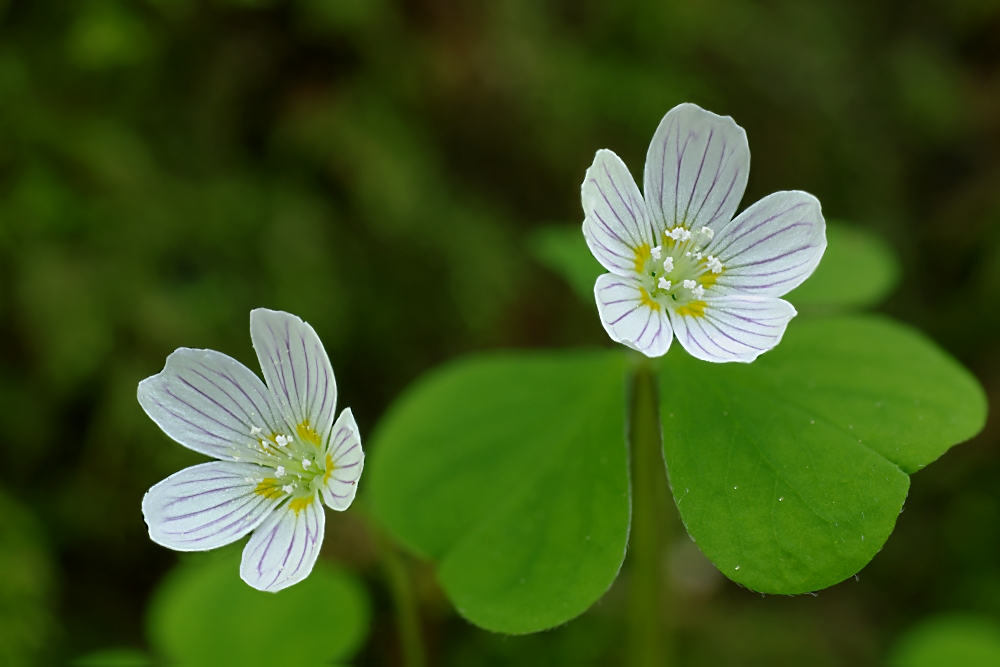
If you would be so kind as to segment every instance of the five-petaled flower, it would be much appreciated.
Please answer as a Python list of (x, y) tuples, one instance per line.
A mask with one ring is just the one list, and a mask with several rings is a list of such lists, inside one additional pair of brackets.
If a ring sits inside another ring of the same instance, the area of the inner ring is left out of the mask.
[(356, 423), (349, 407), (334, 421), (336, 390), (334, 374), (323, 345), (311, 326), (291, 314), (257, 308), (250, 316), (251, 337), (268, 386), (240, 362), (216, 351), (180, 348), (168, 357), (163, 371), (139, 383), (138, 400), (146, 412), (168, 436), (186, 447), (219, 460), (186, 468), (150, 488), (141, 505), (152, 541), (179, 551), (201, 551), (223, 546), (254, 532), (242, 553), (241, 576), (251, 587), (274, 592), (303, 580), (310, 573), (319, 553), (325, 529), (325, 515), (320, 497), (332, 510), (346, 510), (353, 500), (365, 460)]
[(654, 358), (666, 354), (674, 334), (690, 355), (711, 362), (750, 361), (777, 345), (796, 309), (780, 297), (804, 281), (818, 265), (826, 246), (825, 225), (818, 199), (802, 191), (777, 192), (762, 199), (732, 219), (746, 187), (750, 155), (745, 133), (730, 117), (719, 117), (692, 104), (680, 104), (665, 115), (654, 135), (646, 156), (643, 197), (622, 160), (609, 150), (599, 150), (583, 182), (584, 234), (594, 256), (610, 273), (599, 276), (594, 289), (601, 321), (611, 338)]

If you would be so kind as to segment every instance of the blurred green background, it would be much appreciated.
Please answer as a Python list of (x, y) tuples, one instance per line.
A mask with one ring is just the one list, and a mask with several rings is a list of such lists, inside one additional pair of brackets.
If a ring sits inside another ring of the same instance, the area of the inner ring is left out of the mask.
[[(167, 354), (178, 346), (215, 348), (257, 368), (248, 333), (249, 309), (259, 306), (289, 310), (312, 322), (327, 346), (345, 403), (368, 434), (389, 402), (423, 370), (463, 352), (491, 348), (609, 344), (591, 304), (581, 303), (567, 284), (529, 258), (530, 232), (546, 224), (580, 225), (579, 186), (597, 148), (612, 147), (639, 178), (647, 144), (662, 114), (684, 100), (734, 117), (748, 132), (754, 162), (744, 205), (780, 188), (816, 193), (827, 213), (881, 234), (903, 259), (903, 283), (881, 310), (923, 329), (973, 370), (996, 401), (1000, 379), (1000, 0), (701, 2), (562, 0), (82, 0), (75, 2), (0, 0), (0, 476), (0, 665), (55, 664), (106, 647), (148, 648), (144, 611), (157, 584), (179, 559), (147, 539), (139, 501), (150, 485), (200, 457), (170, 442), (143, 413), (134, 397), (137, 381), (160, 370)], [(669, 564), (677, 589), (678, 652), (686, 665), (878, 665), (903, 630), (934, 614), (957, 611), (1000, 620), (1000, 433), (994, 419), (983, 434), (917, 475), (894, 536), (861, 575), (813, 597), (760, 597), (721, 579), (682, 536)], [(616, 664), (623, 622), (619, 584), (588, 614), (558, 631), (510, 640), (475, 630), (449, 610), (426, 567), (413, 563), (434, 665)], [(330, 517), (324, 556), (359, 576), (372, 595), (371, 634), (355, 665), (398, 664), (399, 650), (387, 587), (358, 512)]]

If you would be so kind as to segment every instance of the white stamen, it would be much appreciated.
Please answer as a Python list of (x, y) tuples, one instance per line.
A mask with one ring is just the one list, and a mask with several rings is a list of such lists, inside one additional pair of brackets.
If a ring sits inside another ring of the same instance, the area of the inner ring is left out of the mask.
[(303, 468), (309, 468), (312, 463), (312, 461), (306, 458), (304, 458), (302, 462)]
[(722, 272), (723, 266), (720, 260), (713, 256), (709, 255), (707, 258), (707, 266), (710, 271), (715, 274), (718, 274)]
[(698, 285), (693, 288), (692, 293), (695, 299), (701, 299), (704, 295), (705, 289), (702, 285)]
[(252, 426), (251, 431), (251, 435), (256, 435), (260, 434), (262, 431), (261, 427)]
[(674, 258), (671, 256), (669, 256), (664, 259), (663, 266), (664, 271), (668, 273), (672, 272), (674, 269)]
[(700, 235), (707, 237), (707, 240), (712, 240), (714, 236), (714, 231), (710, 228), (704, 225), (700, 231)]
[(692, 252), (691, 251), (688, 251), (684, 253), (686, 257), (690, 257), (692, 256)]
[(281, 477), (285, 475), (285, 469), (284, 467), (279, 465), (276, 469), (276, 476)]
[(667, 232), (666, 231), (666, 235), (678, 241), (688, 241), (691, 237), (690, 231), (683, 227), (677, 227)]
[(658, 246), (651, 248), (650, 253), (653, 258), (659, 260), (661, 257), (661, 246)]
[(696, 259), (700, 261), (703, 257), (703, 254), (700, 252), (696, 252), (694, 256)]
[(690, 290), (694, 289), (697, 283), (693, 280), (684, 280), (682, 284), (683, 288)]
[(288, 436), (286, 436), (286, 444), (291, 444), (293, 440), (292, 436), (290, 435)]
[(672, 285), (671, 281), (666, 280), (665, 278), (661, 277), (658, 282), (658, 288), (665, 290), (670, 290)]
[(277, 441), (278, 446), (285, 446), (287, 443), (287, 438), (283, 435), (277, 435), (275, 439), (276, 443)]
[(286, 494), (290, 494), (294, 491), (294, 487), (291, 485), (286, 485), (282, 487), (282, 489)]

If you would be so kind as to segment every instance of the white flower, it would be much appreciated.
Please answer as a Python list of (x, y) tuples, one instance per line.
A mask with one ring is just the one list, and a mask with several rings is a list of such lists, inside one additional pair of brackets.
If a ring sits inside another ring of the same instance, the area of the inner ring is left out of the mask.
[(300, 581), (310, 574), (320, 550), (326, 522), (321, 500), (334, 510), (347, 510), (355, 496), (364, 461), (358, 428), (350, 409), (344, 409), (335, 422), (336, 382), (327, 354), (313, 328), (294, 315), (258, 308), (250, 316), (251, 337), (268, 386), (240, 362), (216, 351), (180, 348), (168, 357), (163, 371), (139, 383), (138, 398), (144, 410), (168, 436), (186, 447), (219, 460), (186, 468), (150, 488), (141, 505), (152, 541), (179, 551), (202, 551), (229, 544), (253, 532), (243, 552), (241, 576), (251, 587), (275, 592)]
[(599, 150), (581, 188), (585, 219), (582, 229), (592, 253), (610, 273), (599, 276), (594, 289), (601, 320), (611, 338), (654, 358), (666, 353), (674, 335), (691, 355), (710, 362), (750, 361), (778, 344), (795, 309), (780, 297), (804, 281), (818, 265), (826, 246), (825, 225), (818, 199), (802, 191), (774, 192), (733, 218), (747, 182), (750, 155), (745, 133), (730, 117), (720, 117), (692, 104), (681, 104), (666, 114), (655, 133), (646, 157), (643, 197), (624, 163), (610, 150)]

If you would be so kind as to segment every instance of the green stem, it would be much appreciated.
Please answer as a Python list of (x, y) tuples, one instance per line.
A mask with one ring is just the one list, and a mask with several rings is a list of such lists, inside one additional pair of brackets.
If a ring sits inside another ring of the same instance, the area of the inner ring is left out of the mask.
[(398, 552), (392, 544), (384, 543), (382, 547), (382, 560), (396, 612), (405, 667), (425, 667), (427, 663), (423, 643), (417, 606), (408, 571)]
[(642, 358), (635, 371), (632, 390), (630, 427), (633, 507), (629, 551), (631, 581), (629, 639), (630, 664), (636, 667), (662, 667), (669, 664), (669, 635), (666, 621), (667, 611), (664, 603), (668, 595), (664, 566), (667, 508), (668, 499), (662, 449), (662, 438), (657, 405), (656, 378), (651, 361)]

